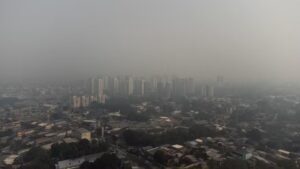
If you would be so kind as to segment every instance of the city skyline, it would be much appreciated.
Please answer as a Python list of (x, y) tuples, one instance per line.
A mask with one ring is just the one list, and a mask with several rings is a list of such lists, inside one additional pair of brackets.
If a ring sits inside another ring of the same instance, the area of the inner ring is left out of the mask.
[(123, 1), (101, 0), (97, 1), (81, 0), (0, 0), (0, 169), (300, 169), (300, 19), (299, 0), (160, 0), (129, 0)]

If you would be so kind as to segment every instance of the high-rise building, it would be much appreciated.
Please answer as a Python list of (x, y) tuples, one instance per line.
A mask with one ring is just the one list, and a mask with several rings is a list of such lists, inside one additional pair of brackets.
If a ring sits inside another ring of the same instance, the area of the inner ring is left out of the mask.
[(118, 84), (117, 82), (118, 86), (117, 85), (118, 89), (118, 93), (117, 94), (121, 96), (127, 96), (128, 94), (128, 81), (125, 77), (121, 76), (117, 79)]
[(190, 96), (195, 94), (195, 90), (194, 79), (192, 78), (189, 78), (185, 79), (185, 86), (184, 84), (186, 95), (189, 95)]
[(164, 93), (165, 84), (164, 86), (163, 82), (159, 81), (157, 85), (157, 92), (158, 96), (162, 97)]
[(106, 95), (102, 94), (104, 95), (99, 95), (98, 98), (98, 102), (104, 104), (106, 101)]
[(215, 86), (214, 93), (216, 97), (221, 97), (225, 96), (228, 91), (227, 89), (226, 91), (226, 86), (224, 84), (224, 80), (223, 76), (219, 76), (218, 75), (216, 84)]
[(145, 92), (145, 80), (141, 80), (141, 96), (144, 96)]
[(126, 82), (127, 84), (126, 89), (127, 87), (127, 95), (129, 96), (133, 95), (134, 87), (134, 83), (133, 78), (129, 77), (128, 77)]
[(206, 97), (213, 98), (214, 96), (214, 86), (211, 86), (207, 85), (203, 87), (202, 88), (202, 97)]
[(95, 96), (90, 96), (89, 101), (90, 99), (90, 103), (95, 102), (97, 102), (97, 97)]
[(81, 98), (77, 96), (73, 96), (72, 99), (72, 104), (73, 108), (80, 108), (81, 106)]
[(108, 84), (107, 85), (104, 93), (111, 96), (112, 95), (114, 94), (114, 78), (110, 77), (108, 77)]
[(98, 78), (98, 91), (97, 89), (98, 95), (98, 102), (101, 103), (105, 103), (104, 87), (104, 80), (100, 78), (99, 80)]
[(104, 90), (109, 90), (110, 84), (109, 86), (109, 81), (110, 77), (108, 76), (104, 76), (103, 80), (104, 82)]
[(90, 96), (73, 96), (72, 99), (72, 104), (73, 108), (88, 107), (93, 100), (92, 100), (94, 96), (88, 97)]
[(115, 95), (119, 94), (119, 79), (118, 78), (114, 78), (113, 81), (113, 95)]
[(90, 98), (86, 96), (82, 96), (81, 99), (82, 108), (83, 107), (88, 107), (90, 104)]
[(139, 96), (144, 96), (145, 92), (145, 80), (141, 79), (137, 79), (133, 82), (135, 82), (134, 85), (134, 95)]
[(98, 96), (100, 96), (104, 94), (104, 80), (100, 78), (99, 80), (98, 78), (98, 81), (97, 86), (98, 84), (97, 88)]
[(96, 79), (92, 78), (89, 80), (89, 94), (95, 96), (96, 94)]
[(158, 91), (153, 89), (153, 85), (152, 85), (151, 81), (145, 81), (144, 86), (144, 94), (145, 96), (149, 96), (155, 94), (157, 93), (155, 92)]
[(168, 98), (172, 97), (171, 96), (172, 90), (172, 84), (170, 82), (166, 82), (163, 93), (163, 97)]
[(152, 92), (156, 92), (157, 90), (158, 85), (158, 81), (157, 78), (152, 78), (151, 80), (151, 84)]
[(175, 97), (179, 97), (186, 96), (185, 80), (186, 79), (178, 78), (174, 78), (172, 82), (173, 86), (173, 90), (172, 95)]

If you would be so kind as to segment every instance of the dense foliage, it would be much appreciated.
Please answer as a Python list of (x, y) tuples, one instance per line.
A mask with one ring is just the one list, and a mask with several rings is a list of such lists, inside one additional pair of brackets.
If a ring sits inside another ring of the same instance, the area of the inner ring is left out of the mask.
[(51, 169), (54, 167), (49, 152), (39, 147), (35, 147), (31, 149), (20, 158), (23, 158), (18, 160), (20, 160), (27, 165), (20, 167), (20, 169), (35, 169), (40, 168), (47, 169)]
[(134, 130), (128, 130), (124, 131), (123, 136), (124, 139), (127, 144), (131, 146), (146, 146), (153, 145), (151, 146), (166, 144), (172, 144), (183, 143), (186, 141), (198, 138), (199, 137), (212, 137), (217, 135), (221, 133), (217, 133), (213, 130), (207, 127), (196, 125), (194, 125), (188, 128), (179, 128), (171, 129), (165, 132), (154, 134), (150, 134), (144, 131)]
[(99, 142), (95, 141), (89, 142), (88, 140), (82, 139), (84, 140), (81, 140), (77, 143), (70, 143), (68, 144), (64, 142), (59, 144), (60, 143), (53, 144), (51, 148), (50, 153), (51, 157), (57, 159), (62, 160), (72, 158), (76, 158), (85, 155), (97, 153), (106, 151), (108, 149), (108, 145), (102, 142)]
[(114, 154), (112, 154), (106, 153), (102, 155), (101, 158), (98, 159), (94, 162), (90, 162), (92, 163), (85, 161), (80, 167), (80, 169), (120, 169), (121, 167), (121, 160)]
[(20, 169), (53, 169), (55, 161), (68, 159), (72, 158), (76, 158), (82, 156), (91, 154), (96, 153), (103, 152), (107, 150), (109, 146), (107, 144), (100, 142), (94, 141), (90, 142), (87, 140), (80, 140), (79, 142), (75, 143), (64, 143), (66, 142), (53, 144), (49, 152), (39, 147), (35, 147), (31, 149), (22, 156), (21, 159), (18, 159), (20, 164), (26, 164), (22, 166), (21, 165)]

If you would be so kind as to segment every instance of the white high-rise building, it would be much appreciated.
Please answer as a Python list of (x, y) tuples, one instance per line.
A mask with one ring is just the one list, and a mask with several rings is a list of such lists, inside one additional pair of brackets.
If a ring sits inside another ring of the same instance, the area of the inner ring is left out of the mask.
[(106, 101), (106, 95), (102, 94), (104, 95), (99, 95), (98, 98), (98, 102), (104, 104)]
[(99, 96), (100, 96), (104, 94), (104, 83), (103, 79), (98, 79), (98, 89), (97, 87), (98, 91), (97, 89), (98, 95)]
[(133, 78), (129, 77), (127, 82), (128, 84), (128, 89), (127, 87), (128, 93), (127, 91), (128, 96), (129, 96), (133, 95), (134, 87), (134, 83)]
[(90, 98), (87, 96), (83, 96), (81, 97), (82, 107), (86, 107), (90, 105)]
[(72, 100), (73, 104), (72, 102), (73, 108), (80, 108), (81, 106), (81, 98), (77, 96), (73, 96)]
[(98, 102), (101, 103), (105, 103), (104, 87), (104, 80), (102, 79), (98, 79)]

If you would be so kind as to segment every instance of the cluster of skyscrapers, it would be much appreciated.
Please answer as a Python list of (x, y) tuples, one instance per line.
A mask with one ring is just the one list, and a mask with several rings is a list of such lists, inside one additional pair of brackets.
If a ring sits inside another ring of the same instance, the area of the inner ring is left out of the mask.
[(146, 97), (153, 96), (165, 98), (176, 97), (201, 96), (202, 97), (213, 98), (215, 94), (214, 91), (215, 86), (218, 86), (223, 80), (222, 76), (217, 78), (217, 84), (204, 85), (196, 82), (193, 78), (163, 77), (153, 77), (147, 78), (127, 76), (120, 76), (116, 77), (106, 76), (102, 76), (104, 77), (90, 78), (85, 84), (85, 89), (86, 91), (84, 96), (73, 96), (73, 105), (75, 108), (80, 107), (84, 107), (88, 106), (92, 102), (96, 102), (104, 104), (106, 100), (112, 97)]

